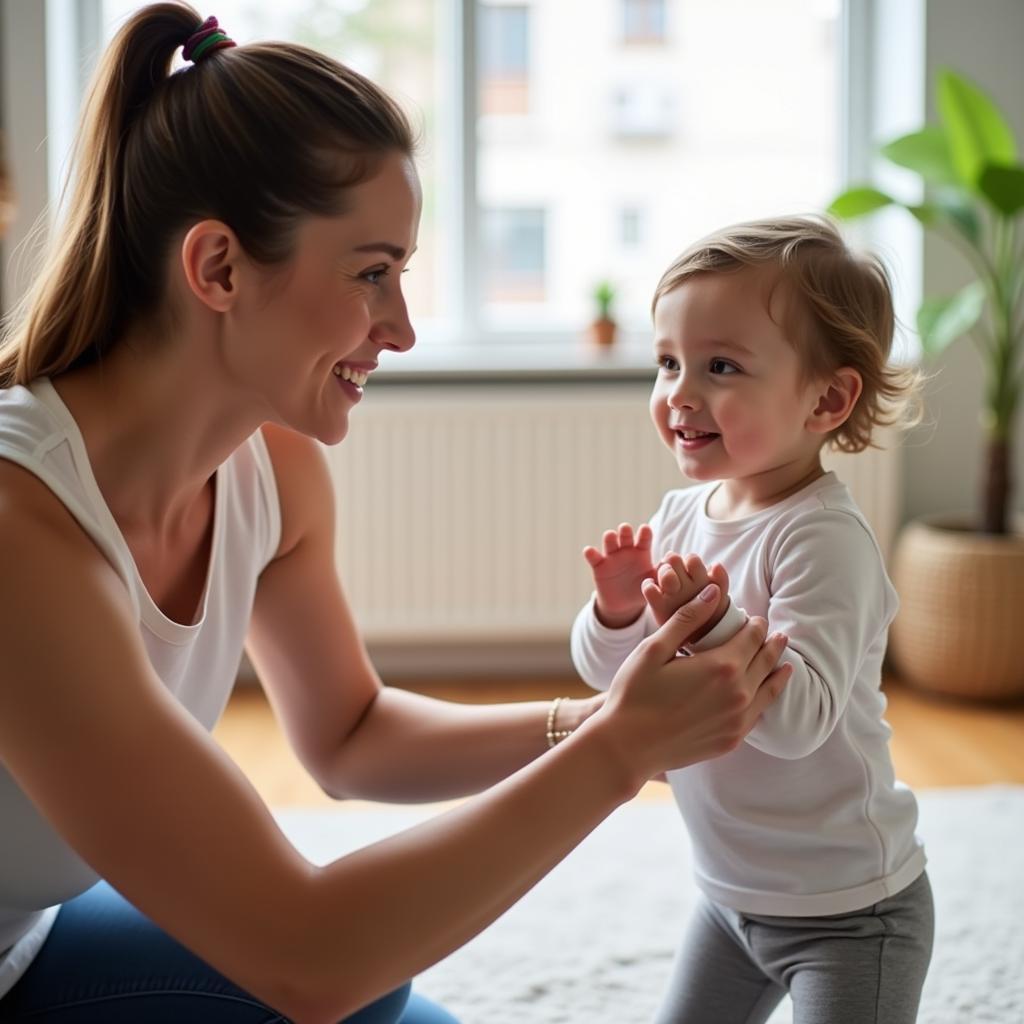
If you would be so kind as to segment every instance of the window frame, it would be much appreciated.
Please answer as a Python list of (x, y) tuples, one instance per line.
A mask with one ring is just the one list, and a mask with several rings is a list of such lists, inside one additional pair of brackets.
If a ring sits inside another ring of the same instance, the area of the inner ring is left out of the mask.
[[(443, 305), (451, 317), (425, 326), (420, 335), (429, 343), (417, 346), (408, 362), (457, 366), (462, 355), (472, 351), (477, 374), (484, 363), (531, 372), (554, 366), (584, 368), (594, 363), (579, 344), (579, 332), (486, 330), (482, 322), (482, 293), (478, 254), (477, 144), (478, 94), (477, 54), (478, 0), (439, 0), (437, 11), (441, 96), (458, 98), (453, 115), (439, 124), (435, 143), (450, 154), (452, 170), (437, 210), (443, 224), (437, 258), (446, 266)], [(2, 242), (5, 305), (10, 307), (24, 289), (24, 273), (16, 274), (11, 254), (24, 240), (38, 215), (55, 206), (57, 184), (54, 160), (66, 144), (81, 97), (83, 77), (102, 43), (102, 0), (45, 0), (46, 30), (40, 31), (39, 17), (29, 17), (17, 0), (0, 0), (6, 56), (18, 50), (18, 69), (33, 68), (32, 80), (18, 79), (18, 97), (28, 93), (44, 96), (48, 131), (44, 145), (15, 107), (18, 101), (7, 73), (2, 101), (9, 163), (36, 184), (19, 191), (20, 214), (16, 226)], [(876, 0), (841, 0), (840, 83), (840, 171), (842, 180), (861, 179), (875, 170), (870, 157), (874, 142), (893, 119), (891, 107), (878, 101), (883, 94), (893, 97), (883, 55), (892, 44), (891, 7)], [(904, 225), (869, 226), (864, 235), (867, 241), (896, 253), (903, 265), (898, 268), (898, 313), (905, 321), (920, 292), (921, 232)], [(901, 43), (921, 50), (920, 67), (904, 68), (903, 86), (910, 82), (912, 94), (901, 115), (908, 131), (924, 113), (922, 80), (924, 36), (924, 0), (914, 0), (900, 18)], [(648, 365), (647, 338), (625, 336), (614, 361), (622, 367)], [(69, 26), (81, 74), (56, 75), (53, 63), (67, 59)], [(41, 152), (47, 168), (45, 189), (35, 173)], [(912, 344), (903, 355), (913, 358)], [(54, 37), (63, 39), (57, 50)]]
[[(445, 347), (464, 352), (496, 353), (502, 363), (516, 362), (515, 351), (522, 350), (526, 366), (540, 345), (559, 348), (567, 361), (581, 362), (579, 341), (585, 325), (578, 332), (553, 329), (524, 331), (488, 329), (482, 311), (483, 295), (478, 246), (480, 237), (477, 177), (478, 70), (477, 11), (490, 0), (450, 0), (451, 16), (442, 15), (441, 30), (455, 33), (448, 41), (457, 57), (453, 62), (461, 91), (450, 94), (462, 102), (452, 122), (458, 126), (459, 138), (450, 140), (452, 150), (462, 161), (438, 210), (448, 211), (459, 228), (460, 251), (450, 265), (459, 267), (462, 277), (452, 276), (457, 295), (450, 295), (447, 308), (457, 311), (457, 323), (442, 327), (443, 338), (436, 339), (431, 329), (420, 333), (432, 343), (421, 347), (419, 357), (426, 363), (447, 361), (444, 356), (428, 357), (428, 350)], [(840, 122), (838, 163), (842, 182), (861, 170), (851, 157), (862, 158), (871, 141), (869, 117), (847, 116), (851, 109), (856, 116), (867, 107), (870, 90), (864, 71), (871, 68), (874, 0), (838, 0), (840, 33), (836, 116)], [(617, 343), (618, 354), (632, 366), (647, 368), (650, 362), (648, 332), (623, 329)], [(666, 33), (671, 12), (666, 10)], [(528, 6), (531, 0), (518, 0)], [(633, 46), (620, 39), (620, 45)]]

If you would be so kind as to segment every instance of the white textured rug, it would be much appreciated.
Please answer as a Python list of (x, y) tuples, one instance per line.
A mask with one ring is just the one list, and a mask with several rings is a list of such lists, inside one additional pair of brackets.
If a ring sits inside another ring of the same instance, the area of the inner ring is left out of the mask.
[[(416, 980), (417, 989), (442, 1003), (465, 1024), (645, 1024), (651, 1019), (695, 890), (689, 874), (689, 845), (673, 804), (634, 802), (615, 813), (530, 893), (482, 935)], [(918, 1024), (1024, 1024), (1024, 787), (983, 787), (919, 792), (921, 811), (919, 831), (926, 844), (937, 910), (935, 950)], [(298, 847), (311, 858), (321, 862), (422, 820), (423, 809), (399, 808), (361, 812), (283, 811), (277, 816)], [(771, 1018), (771, 1024), (791, 1024), (788, 999)]]

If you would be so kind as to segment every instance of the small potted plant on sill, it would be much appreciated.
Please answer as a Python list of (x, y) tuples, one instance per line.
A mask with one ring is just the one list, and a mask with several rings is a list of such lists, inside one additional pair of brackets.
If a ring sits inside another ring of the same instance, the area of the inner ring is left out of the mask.
[(594, 343), (601, 348), (608, 348), (614, 343), (617, 331), (617, 324), (612, 314), (612, 307), (616, 294), (614, 286), (608, 280), (602, 280), (594, 287), (593, 296), (597, 310), (597, 316), (590, 326), (590, 335)]
[(1024, 695), (1024, 660), (1019, 643), (1024, 620), (1024, 535), (1012, 516), (1012, 440), (1024, 378), (1024, 230), (1024, 172), (1011, 129), (993, 101), (974, 84), (949, 70), (937, 77), (937, 107), (942, 121), (888, 143), (880, 151), (889, 161), (919, 174), (926, 196), (920, 203), (904, 202), (871, 186), (854, 187), (835, 198), (829, 211), (840, 218), (855, 218), (892, 205), (903, 206), (930, 231), (940, 234), (961, 251), (975, 277), (953, 296), (925, 298), (916, 319), (925, 360), (935, 357), (960, 337), (971, 336), (985, 370), (985, 392), (981, 416), (986, 442), (983, 491), (976, 521), (934, 517), (910, 522), (899, 535), (892, 572), (902, 603), (890, 635), (890, 651), (897, 673), (913, 686), (947, 694), (1001, 700)]

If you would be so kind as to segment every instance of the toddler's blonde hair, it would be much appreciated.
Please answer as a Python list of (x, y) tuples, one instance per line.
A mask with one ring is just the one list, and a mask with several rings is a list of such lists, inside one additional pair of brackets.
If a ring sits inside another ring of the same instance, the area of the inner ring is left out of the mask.
[(731, 273), (747, 267), (778, 269), (780, 283), (786, 283), (795, 299), (781, 327), (803, 361), (804, 379), (826, 379), (840, 367), (852, 367), (861, 374), (863, 390), (849, 418), (829, 435), (827, 443), (842, 451), (857, 452), (876, 445), (872, 437), (877, 427), (899, 424), (908, 426), (919, 421), (921, 373), (912, 368), (889, 365), (895, 322), (889, 277), (882, 262), (875, 255), (854, 253), (847, 245), (833, 222), (823, 217), (801, 216), (745, 222), (717, 231), (694, 243), (670, 265), (657, 285), (652, 304), (652, 312), (661, 297), (699, 273)]

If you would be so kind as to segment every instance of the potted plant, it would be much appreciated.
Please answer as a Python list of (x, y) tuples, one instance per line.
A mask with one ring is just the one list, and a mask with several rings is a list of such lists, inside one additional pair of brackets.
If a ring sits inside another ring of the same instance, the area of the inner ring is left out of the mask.
[(614, 286), (608, 280), (602, 280), (594, 287), (593, 296), (597, 310), (597, 315), (590, 327), (590, 333), (593, 340), (599, 347), (607, 348), (613, 344), (616, 336), (617, 325), (612, 315), (612, 307), (616, 293)]
[(913, 686), (963, 696), (1006, 698), (1024, 693), (1024, 659), (1019, 648), (1019, 634), (1024, 622), (1024, 537), (1012, 518), (1012, 444), (1016, 415), (1024, 381), (1024, 256), (1021, 249), (1024, 214), (1024, 166), (1019, 162), (1013, 132), (993, 101), (977, 86), (950, 70), (939, 73), (936, 100), (941, 122), (887, 143), (880, 151), (889, 161), (917, 173), (924, 187), (924, 200), (908, 203), (868, 185), (849, 189), (834, 200), (829, 211), (840, 218), (855, 218), (895, 204), (906, 209), (929, 230), (943, 236), (963, 254), (975, 276), (953, 296), (925, 298), (916, 315), (924, 358), (934, 358), (959, 337), (971, 336), (986, 372), (982, 417), (986, 447), (981, 502), (976, 521), (932, 518), (911, 522), (901, 533), (894, 552), (893, 575), (902, 604), (890, 634), (890, 652), (899, 675)]

